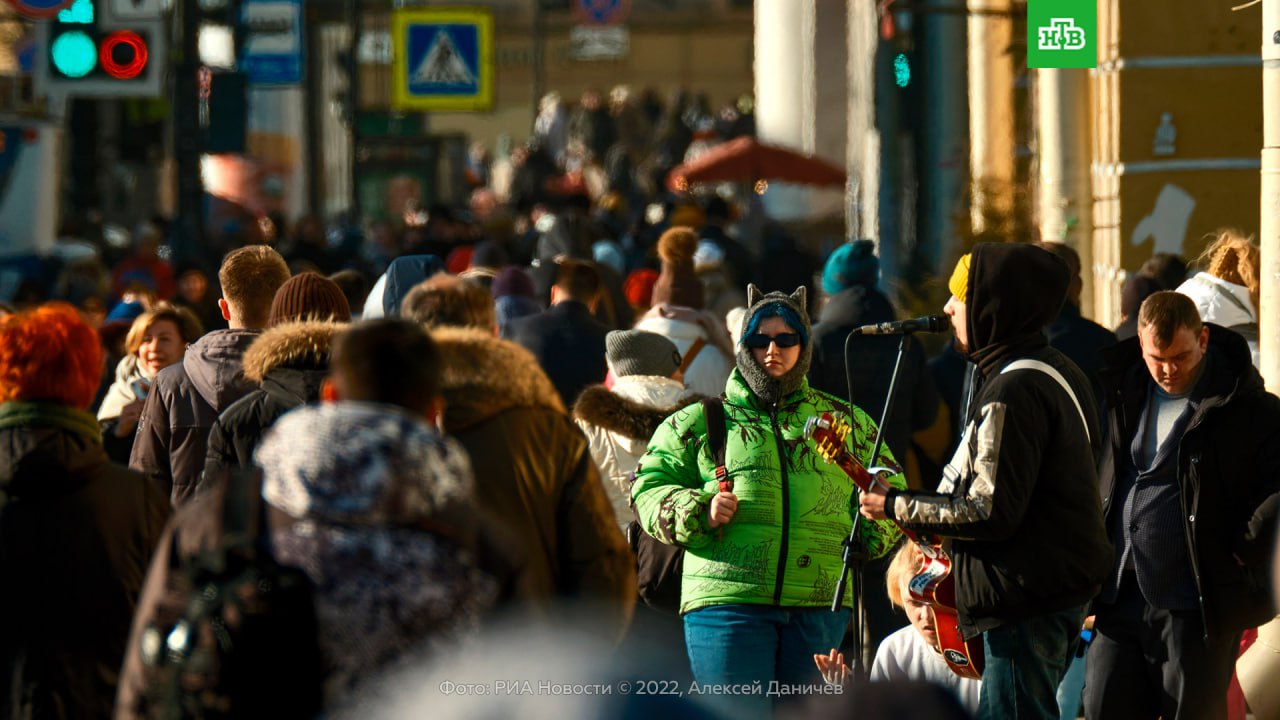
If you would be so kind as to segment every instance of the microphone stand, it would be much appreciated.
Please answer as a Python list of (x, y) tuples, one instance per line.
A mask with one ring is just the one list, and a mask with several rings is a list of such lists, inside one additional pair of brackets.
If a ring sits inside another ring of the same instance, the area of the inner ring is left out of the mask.
[[(861, 548), (855, 549), (862, 516), (859, 510), (854, 509), (851, 533), (843, 542), (843, 566), (835, 589), (831, 608), (832, 612), (840, 612), (849, 576), (853, 576), (852, 630), (853, 652), (852, 674), (856, 682), (868, 680), (869, 673), (863, 660), (862, 615), (862, 570), (867, 558)], [(876, 439), (867, 465), (874, 466), (883, 446), (884, 428), (894, 404), (896, 384), (908, 340), (910, 334), (902, 333), (894, 366), (876, 434)], [(860, 334), (856, 327), (846, 338), (844, 348), (844, 360), (850, 407), (853, 407), (852, 392), (852, 373), (849, 361), (849, 344), (852, 338)], [(854, 501), (862, 492), (855, 487)]]

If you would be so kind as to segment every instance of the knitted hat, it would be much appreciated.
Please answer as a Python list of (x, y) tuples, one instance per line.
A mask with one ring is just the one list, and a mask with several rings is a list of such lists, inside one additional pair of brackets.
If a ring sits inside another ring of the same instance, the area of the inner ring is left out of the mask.
[(967, 303), (967, 297), (968, 281), (971, 259), (971, 254), (966, 254), (958, 261), (948, 284), (948, 288), (953, 296), (962, 303)]
[(139, 301), (117, 303), (106, 317), (106, 322), (112, 322), (116, 321), (131, 322), (146, 311), (144, 305)]
[(453, 248), (446, 257), (445, 263), (446, 271), (451, 274), (456, 275), (464, 271), (470, 267), (472, 263), (473, 247), (469, 245), (460, 245)]
[[(812, 357), (811, 325), (807, 310), (807, 290), (802, 286), (789, 295), (776, 291), (765, 294), (753, 284), (749, 284), (747, 292), (748, 307), (743, 319), (736, 347), (736, 365), (744, 380), (756, 397), (767, 404), (778, 402), (803, 387)], [(783, 317), (802, 338), (801, 352), (794, 367), (779, 379), (770, 377), (756, 359), (749, 348), (742, 342), (742, 338), (756, 330), (762, 319), (774, 315)]]
[(610, 331), (606, 336), (606, 354), (608, 362), (616, 377), (623, 377), (635, 375), (646, 376), (669, 377), (680, 367), (681, 357), (676, 346), (667, 338), (655, 333), (639, 330)]
[(621, 245), (614, 240), (604, 239), (594, 243), (592, 247), (593, 258), (597, 264), (603, 265), (608, 267), (620, 275), (624, 274), (626, 270), (625, 254)]
[(514, 295), (532, 298), (536, 297), (536, 291), (532, 280), (527, 273), (516, 267), (506, 267), (499, 272), (493, 281), (491, 288), (492, 295), (496, 298), (500, 298)]
[(508, 256), (504, 248), (499, 244), (490, 240), (486, 240), (479, 243), (475, 246), (470, 259), (470, 267), (479, 267), (500, 268), (509, 264)]
[(695, 272), (701, 273), (719, 268), (724, 264), (725, 253), (716, 243), (706, 240), (700, 240), (693, 258)]
[(340, 322), (350, 322), (351, 312), (346, 296), (336, 283), (314, 272), (304, 272), (290, 278), (276, 292), (270, 310), (268, 326), (273, 327), (282, 323), (305, 319), (330, 319)]
[(703, 287), (695, 272), (693, 260), (698, 244), (697, 234), (688, 227), (672, 227), (663, 233), (658, 242), (658, 253), (662, 263), (659, 278), (653, 287), (652, 305), (667, 304), (698, 309), (703, 309)]
[(705, 217), (701, 209), (693, 205), (680, 205), (673, 209), (668, 219), (671, 227), (684, 227), (697, 228), (702, 226), (705, 222)]
[(873, 287), (878, 280), (879, 270), (879, 261), (875, 253), (875, 244), (870, 240), (858, 240), (841, 245), (832, 252), (825, 265), (822, 278), (824, 292), (832, 295), (855, 286)]
[(653, 290), (659, 276), (658, 272), (650, 268), (642, 268), (631, 272), (627, 277), (624, 283), (623, 291), (628, 303), (634, 307), (651, 307)]

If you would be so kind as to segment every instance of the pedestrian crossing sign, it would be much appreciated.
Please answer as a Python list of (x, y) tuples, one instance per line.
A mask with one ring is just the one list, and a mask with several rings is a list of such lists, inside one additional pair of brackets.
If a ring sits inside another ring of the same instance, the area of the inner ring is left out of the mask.
[(393, 62), (392, 104), (394, 108), (403, 110), (484, 111), (491, 109), (493, 100), (493, 18), (491, 10), (486, 8), (418, 8), (395, 9), (392, 20)]

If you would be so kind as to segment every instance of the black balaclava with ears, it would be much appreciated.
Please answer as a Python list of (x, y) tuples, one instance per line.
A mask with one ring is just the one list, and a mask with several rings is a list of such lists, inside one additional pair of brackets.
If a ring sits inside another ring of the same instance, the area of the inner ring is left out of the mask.
[(788, 373), (779, 378), (771, 378), (757, 361), (749, 348), (740, 341), (736, 349), (736, 364), (748, 386), (761, 401), (767, 404), (776, 404), (801, 387), (809, 369), (812, 353), (812, 334), (810, 321), (807, 311), (807, 289), (802, 286), (790, 295), (779, 292), (764, 294), (752, 283), (748, 288), (748, 309), (744, 316), (740, 335), (744, 338), (753, 318), (763, 310), (774, 304), (782, 304), (793, 311), (803, 327), (795, 329), (804, 339), (797, 363)]

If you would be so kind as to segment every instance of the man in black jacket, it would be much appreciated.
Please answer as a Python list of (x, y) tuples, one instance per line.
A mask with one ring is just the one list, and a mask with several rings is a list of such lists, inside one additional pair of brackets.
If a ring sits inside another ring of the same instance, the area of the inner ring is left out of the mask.
[(208, 434), (219, 414), (254, 388), (243, 376), (243, 354), (267, 325), (272, 301), (278, 289), (290, 278), (284, 259), (273, 248), (253, 244), (233, 251), (226, 256), (218, 273), (223, 292), (218, 304), (230, 329), (210, 332), (189, 346), (183, 360), (159, 372), (143, 409), (128, 466), (154, 481), (170, 498), (176, 508), (193, 495), (206, 460)]
[(528, 349), (537, 359), (559, 394), (565, 407), (571, 407), (579, 394), (585, 387), (602, 382), (607, 372), (605, 357), (605, 339), (608, 329), (591, 317), (602, 289), (599, 276), (592, 264), (574, 260), (565, 260), (559, 264), (559, 273), (551, 292), (551, 307), (541, 313), (516, 319), (510, 324), (510, 339)]
[(1056, 690), (1071, 657), (1087, 603), (1098, 591), (1111, 557), (1096, 489), (1095, 461), (1101, 453), (1102, 435), (1089, 397), (1088, 380), (1074, 363), (1048, 345), (1042, 328), (1057, 315), (1070, 280), (1064, 262), (1038, 247), (1013, 244), (980, 244), (959, 263), (949, 285), (953, 294), (944, 311), (952, 318), (958, 348), (978, 367), (982, 383), (974, 394), (960, 446), (944, 470), (938, 492), (878, 490), (861, 495), (862, 514), (875, 519), (890, 517), (907, 529), (950, 537), (959, 630), (968, 641), (980, 638), (986, 657), (978, 718), (1058, 718)]
[(1112, 441), (1099, 471), (1108, 531), (1115, 548), (1112, 571), (1095, 605), (1097, 637), (1089, 652), (1085, 696), (1087, 718), (1226, 718), (1226, 696), (1242, 632), (1274, 616), (1267, 580), (1280, 492), (1280, 399), (1266, 392), (1243, 337), (1221, 327), (1203, 324), (1192, 300), (1178, 293), (1163, 291), (1148, 296), (1138, 312), (1138, 336), (1109, 349), (1104, 377)]

